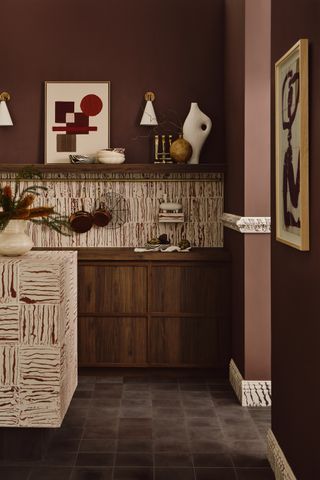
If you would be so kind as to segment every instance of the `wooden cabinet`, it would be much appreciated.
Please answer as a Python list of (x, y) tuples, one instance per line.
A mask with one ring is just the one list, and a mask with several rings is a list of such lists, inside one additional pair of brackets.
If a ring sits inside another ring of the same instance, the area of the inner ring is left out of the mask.
[(149, 254), (137, 256), (124, 250), (114, 256), (109, 250), (104, 256), (100, 250), (98, 259), (79, 254), (79, 360), (81, 366), (118, 366), (225, 367), (229, 359), (230, 333), (230, 256), (224, 251), (215, 251), (185, 254)]

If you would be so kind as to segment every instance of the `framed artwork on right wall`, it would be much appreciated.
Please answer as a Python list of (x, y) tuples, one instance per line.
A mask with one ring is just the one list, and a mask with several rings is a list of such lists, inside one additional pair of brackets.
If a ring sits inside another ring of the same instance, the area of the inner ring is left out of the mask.
[(309, 250), (309, 173), (308, 165), (309, 161), (308, 122), (308, 39), (300, 39), (275, 65), (275, 151), (276, 163), (275, 167), (276, 189), (276, 240), (303, 251)]

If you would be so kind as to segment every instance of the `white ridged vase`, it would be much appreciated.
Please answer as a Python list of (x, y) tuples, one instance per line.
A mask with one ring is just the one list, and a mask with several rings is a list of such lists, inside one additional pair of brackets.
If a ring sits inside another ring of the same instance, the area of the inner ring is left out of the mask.
[(183, 138), (191, 144), (193, 152), (188, 164), (198, 164), (199, 162), (200, 153), (204, 143), (210, 132), (212, 127), (212, 122), (210, 118), (200, 110), (199, 106), (196, 102), (192, 102), (190, 110), (188, 115), (185, 120), (183, 127)]
[(4, 231), (0, 233), (0, 254), (7, 256), (19, 256), (24, 254), (31, 250), (34, 244), (31, 239), (25, 232), (27, 221), (23, 220), (10, 220)]

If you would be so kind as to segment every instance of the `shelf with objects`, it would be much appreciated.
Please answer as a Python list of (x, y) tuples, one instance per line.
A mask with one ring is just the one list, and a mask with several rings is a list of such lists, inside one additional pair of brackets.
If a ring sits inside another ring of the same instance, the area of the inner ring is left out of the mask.
[(191, 164), (177, 164), (173, 163), (167, 164), (157, 164), (143, 163), (139, 164), (129, 163), (119, 165), (105, 164), (79, 164), (79, 165), (68, 163), (59, 163), (55, 164), (0, 164), (0, 173), (17, 173), (27, 168), (44, 173), (130, 173), (212, 173), (216, 172), (225, 173), (227, 168), (226, 163), (213, 163)]

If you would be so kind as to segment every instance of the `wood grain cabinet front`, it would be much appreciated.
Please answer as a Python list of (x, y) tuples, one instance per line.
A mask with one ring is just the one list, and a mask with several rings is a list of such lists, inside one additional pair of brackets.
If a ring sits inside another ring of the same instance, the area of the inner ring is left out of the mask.
[(81, 366), (121, 366), (214, 367), (218, 368), (225, 367), (229, 361), (230, 339), (230, 264), (226, 262), (147, 261), (143, 260), (106, 262), (102, 261), (79, 261), (79, 358)]
[(147, 363), (147, 347), (146, 340), (147, 318), (139, 317), (115, 317), (93, 316), (95, 317), (79, 316), (79, 361), (81, 366), (106, 366), (111, 365), (115, 366), (119, 365), (124, 366), (145, 366)]
[(146, 266), (132, 265), (117, 265), (100, 262), (97, 264), (80, 264), (79, 269), (79, 301), (78, 305), (80, 313), (101, 314), (126, 313), (124, 314), (137, 313), (147, 313), (147, 270)]

